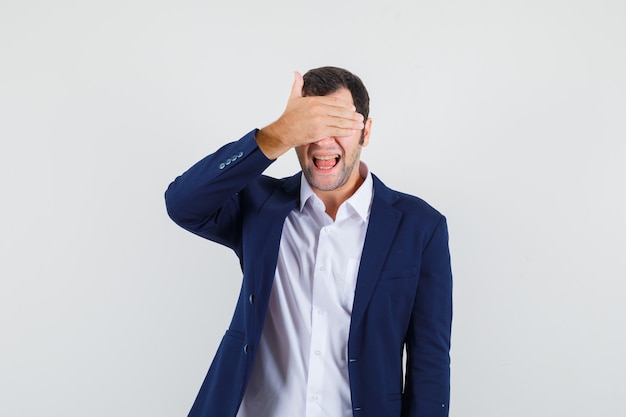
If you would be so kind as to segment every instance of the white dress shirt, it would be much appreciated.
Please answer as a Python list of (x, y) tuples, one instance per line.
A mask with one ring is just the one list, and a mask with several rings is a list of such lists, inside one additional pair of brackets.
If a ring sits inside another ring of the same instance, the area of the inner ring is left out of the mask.
[(347, 344), (358, 269), (368, 223), (373, 191), (373, 182), (366, 165), (361, 163), (360, 174), (366, 180), (353, 195), (339, 207), (335, 221), (325, 213), (325, 207), (302, 175), (299, 207), (290, 212), (285, 221), (282, 233), (276, 271), (263, 332), (248, 386), (237, 417), (348, 417), (353, 415), (352, 411), (347, 360)]

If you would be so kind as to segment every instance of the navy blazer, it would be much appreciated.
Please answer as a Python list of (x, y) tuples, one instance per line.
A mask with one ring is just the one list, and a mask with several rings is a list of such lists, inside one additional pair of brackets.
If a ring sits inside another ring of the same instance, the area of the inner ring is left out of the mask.
[[(359, 417), (448, 417), (450, 369), (449, 355), (452, 313), (452, 278), (445, 218), (421, 199), (391, 190), (374, 176), (374, 190), (370, 217), (358, 274), (348, 342), (348, 361), (353, 415)], [(193, 417), (235, 417), (245, 392), (263, 327), (273, 281), (284, 219), (299, 203), (300, 173), (285, 179), (275, 179), (261, 174), (272, 162), (257, 148), (254, 130), (235, 142), (229, 143), (197, 163), (171, 183), (165, 194), (168, 213), (175, 222), (187, 230), (233, 249), (239, 258), (243, 274), (242, 287), (231, 323), (223, 338), (189, 415)], [(403, 366), (403, 350), (406, 345), (406, 371)]]

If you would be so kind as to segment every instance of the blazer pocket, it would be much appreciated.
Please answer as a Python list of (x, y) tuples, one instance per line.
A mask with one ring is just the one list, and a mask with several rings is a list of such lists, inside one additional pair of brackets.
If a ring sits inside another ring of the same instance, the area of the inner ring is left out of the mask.
[(419, 268), (416, 266), (409, 267), (400, 269), (386, 270), (382, 271), (381, 275), (381, 279), (391, 280), (394, 279), (402, 279), (417, 276), (419, 272)]

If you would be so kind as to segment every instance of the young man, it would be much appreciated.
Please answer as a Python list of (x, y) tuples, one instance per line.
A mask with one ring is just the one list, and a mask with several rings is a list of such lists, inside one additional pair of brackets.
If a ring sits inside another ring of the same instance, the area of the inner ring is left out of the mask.
[[(231, 322), (190, 413), (191, 417), (436, 417), (448, 415), (450, 370), (449, 356), (452, 309), (452, 282), (446, 222), (442, 215), (420, 199), (388, 189), (360, 160), (361, 149), (370, 141), (369, 96), (360, 79), (344, 69), (324, 66), (296, 76), (286, 109), (277, 121), (226, 145), (194, 165), (171, 184), (166, 192), (167, 211), (174, 221), (187, 230), (233, 249), (239, 258), (243, 273), (242, 290)], [(281, 180), (261, 175), (268, 165), (294, 147), (303, 172)], [(405, 347), (407, 355), (405, 370), (402, 357)]]

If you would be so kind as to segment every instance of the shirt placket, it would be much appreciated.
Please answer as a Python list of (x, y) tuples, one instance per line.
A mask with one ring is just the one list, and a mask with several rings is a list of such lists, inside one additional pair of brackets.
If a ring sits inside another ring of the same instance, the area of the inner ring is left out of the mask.
[(308, 369), (307, 392), (306, 417), (323, 417), (323, 398), (325, 363), (325, 358), (327, 354), (327, 336), (329, 331), (328, 310), (325, 302), (328, 298), (324, 281), (328, 280), (331, 269), (330, 259), (329, 227), (322, 227), (318, 236), (318, 249), (315, 260), (312, 297), (311, 338)]

